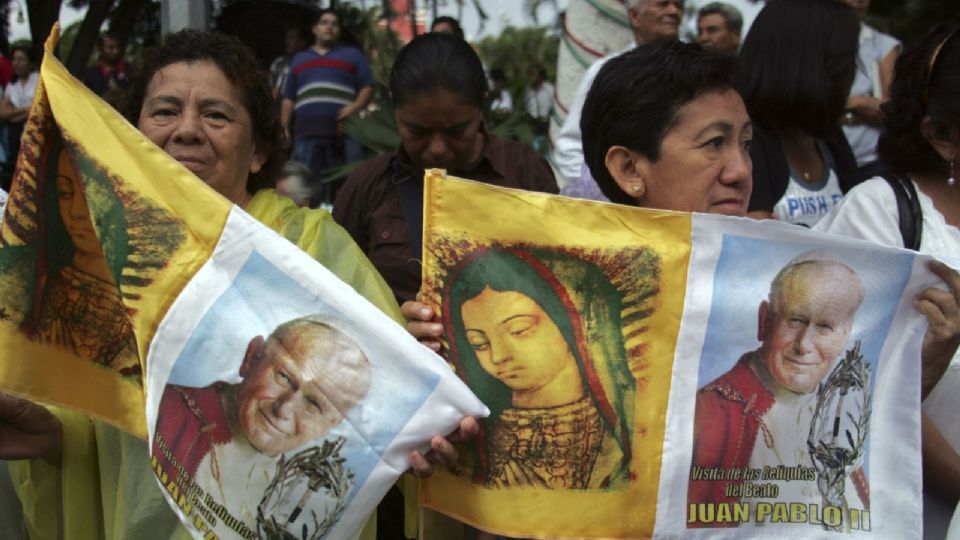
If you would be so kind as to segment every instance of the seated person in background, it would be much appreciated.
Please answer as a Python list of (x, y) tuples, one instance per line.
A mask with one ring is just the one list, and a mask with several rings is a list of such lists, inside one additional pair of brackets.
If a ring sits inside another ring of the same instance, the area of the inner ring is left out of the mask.
[(863, 20), (869, 9), (870, 0), (845, 0), (854, 10), (860, 20), (858, 59), (856, 66), (856, 73), (846, 105), (846, 113), (843, 118), (843, 130), (856, 158), (861, 180), (880, 175), (885, 169), (878, 160), (876, 149), (882, 123), (881, 103), (888, 99), (890, 87), (894, 74), (894, 65), (901, 48), (900, 41), (869, 26)]

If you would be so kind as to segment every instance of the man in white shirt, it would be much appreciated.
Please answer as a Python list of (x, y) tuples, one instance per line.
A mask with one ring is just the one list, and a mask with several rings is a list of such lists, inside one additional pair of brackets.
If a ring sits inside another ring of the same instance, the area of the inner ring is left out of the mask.
[[(566, 179), (565, 184), (579, 180), (584, 163), (580, 125), (580, 117), (585, 99), (594, 79), (604, 63), (626, 50), (603, 57), (593, 63), (583, 76), (564, 123), (555, 143), (554, 161), (559, 171)], [(628, 15), (634, 37), (635, 45), (639, 46), (659, 39), (676, 39), (683, 14), (683, 0), (633, 0), (628, 9)]]

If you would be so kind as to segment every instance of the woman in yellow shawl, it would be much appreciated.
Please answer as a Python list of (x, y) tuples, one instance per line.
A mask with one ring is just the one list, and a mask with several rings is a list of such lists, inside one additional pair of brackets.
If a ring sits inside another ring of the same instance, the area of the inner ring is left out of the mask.
[[(392, 293), (350, 237), (322, 210), (300, 209), (270, 188), (282, 163), (280, 126), (272, 107), (270, 88), (252, 53), (235, 38), (212, 33), (187, 30), (169, 35), (160, 47), (146, 52), (139, 79), (132, 84), (130, 120), (159, 147), (224, 196), (304, 250), (396, 320), (401, 320)], [(0, 455), (6, 459), (35, 458), (11, 463), (11, 475), (23, 507), (25, 523), (31, 538), (185, 538), (189, 536), (165, 501), (153, 477), (146, 442), (83, 414), (52, 407), (48, 409), (0, 394)], [(375, 524), (372, 518), (360, 538), (374, 538)], [(438, 436), (432, 446), (445, 452), (453, 449)], [(423, 456), (413, 456), (411, 461), (424, 473)]]

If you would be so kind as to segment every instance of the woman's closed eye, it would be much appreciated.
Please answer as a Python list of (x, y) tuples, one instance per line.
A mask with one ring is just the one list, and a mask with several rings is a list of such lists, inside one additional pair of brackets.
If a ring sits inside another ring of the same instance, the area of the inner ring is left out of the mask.
[(489, 340), (484, 332), (477, 330), (466, 330), (468, 341), (473, 349), (478, 352), (489, 350)]
[(506, 322), (506, 328), (509, 333), (514, 336), (524, 336), (530, 333), (536, 326), (539, 321), (537, 317), (530, 315), (514, 316)]

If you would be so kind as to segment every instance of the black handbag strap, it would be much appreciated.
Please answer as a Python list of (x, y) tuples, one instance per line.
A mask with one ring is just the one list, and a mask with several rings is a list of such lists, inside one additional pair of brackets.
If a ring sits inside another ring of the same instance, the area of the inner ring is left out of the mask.
[(922, 233), (922, 213), (916, 189), (912, 181), (899, 175), (885, 174), (884, 178), (890, 186), (896, 196), (899, 221), (899, 228), (903, 241), (904, 247), (915, 251), (919, 250)]
[(416, 260), (422, 260), (422, 247), (423, 193), (422, 172), (420, 178), (397, 158), (395, 156), (391, 161), (391, 181), (397, 188), (401, 207), (407, 229), (409, 242)]

